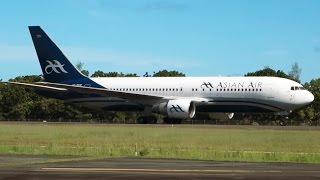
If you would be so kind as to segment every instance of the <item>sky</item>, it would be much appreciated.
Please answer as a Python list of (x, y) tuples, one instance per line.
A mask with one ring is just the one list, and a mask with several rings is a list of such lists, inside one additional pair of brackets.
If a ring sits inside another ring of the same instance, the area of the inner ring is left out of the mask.
[(307, 82), (315, 78), (320, 78), (320, 0), (313, 0), (223, 0), (219, 1), (213, 0), (63, 0), (30, 0), (26, 1), (14, 0), (0, 1), (0, 79), (6, 80), (21, 75), (40, 75), (41, 71), (28, 29), (29, 25), (40, 25), (73, 63), (83, 62), (86, 68), (92, 73), (98, 69), (107, 72), (114, 71), (142, 75), (146, 72), (152, 73), (163, 69), (183, 71), (188, 76), (238, 76), (261, 69), (267, 66), (288, 72), (296, 61), (302, 70), (301, 77), (302, 82)]

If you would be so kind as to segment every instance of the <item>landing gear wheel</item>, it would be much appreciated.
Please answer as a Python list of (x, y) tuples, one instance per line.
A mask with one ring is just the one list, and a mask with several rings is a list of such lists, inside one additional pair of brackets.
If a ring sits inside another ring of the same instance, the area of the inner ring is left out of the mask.
[(157, 118), (154, 116), (142, 116), (137, 119), (138, 124), (156, 124), (157, 122)]
[(287, 126), (287, 121), (285, 120), (280, 120), (279, 123), (280, 126)]
[(163, 123), (166, 124), (181, 124), (182, 122), (182, 120), (180, 119), (175, 119), (166, 117), (163, 119)]

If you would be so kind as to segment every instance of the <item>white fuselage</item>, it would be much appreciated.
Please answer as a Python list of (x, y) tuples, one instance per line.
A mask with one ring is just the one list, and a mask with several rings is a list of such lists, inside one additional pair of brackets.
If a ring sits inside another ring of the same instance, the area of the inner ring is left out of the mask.
[(90, 79), (77, 70), (56, 45), (39, 26), (29, 26), (30, 33), (34, 44), (43, 74), (44, 78), (46, 82), (42, 82), (45, 86), (37, 84), (19, 83), (14, 83), (21, 85), (37, 88), (39, 92), (49, 97), (53, 97), (64, 100), (71, 103), (80, 104), (92, 109), (113, 110), (121, 110), (126, 111), (136, 109), (146, 111), (156, 112), (166, 115), (170, 118), (177, 118), (184, 119), (193, 117), (196, 111), (203, 112), (265, 112), (288, 113), (313, 101), (314, 97), (311, 93), (303, 88), (299, 83), (286, 79), (274, 77), (140, 77), (92, 78)]
[[(250, 112), (251, 110), (255, 112), (255, 109), (263, 109), (267, 112), (290, 112), (295, 109), (305, 105), (313, 101), (314, 97), (310, 92), (306, 90), (298, 83), (294, 81), (282, 78), (272, 77), (111, 77), (105, 78), (92, 78), (92, 80), (109, 90), (114, 91), (155, 96), (162, 97), (162, 101), (173, 99), (190, 99), (197, 102), (198, 105), (202, 105), (206, 111), (225, 112), (242, 112), (242, 110)], [(158, 102), (141, 99), (135, 102), (125, 102), (128, 103), (137, 103), (146, 106), (150, 106)], [(115, 103), (114, 99), (119, 100), (117, 103), (123, 103), (120, 98), (107, 98), (111, 103)], [(210, 109), (206, 109), (206, 106), (210, 106)]]

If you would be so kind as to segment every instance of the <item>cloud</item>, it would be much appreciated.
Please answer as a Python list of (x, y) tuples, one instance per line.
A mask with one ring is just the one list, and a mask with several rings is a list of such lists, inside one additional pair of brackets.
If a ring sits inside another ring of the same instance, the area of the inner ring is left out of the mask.
[[(94, 48), (74, 47), (61, 47), (68, 58), (74, 63), (81, 61), (85, 63), (86, 65), (91, 66), (98, 64), (101, 64), (101, 66), (108, 65), (115, 67), (131, 67), (135, 69), (150, 69), (165, 68), (169, 69), (176, 68), (191, 68), (200, 66), (197, 61), (188, 59), (182, 59), (184, 60), (168, 57), (164, 57), (139, 53), (125, 53), (114, 50), (110, 51), (103, 49)], [(10, 45), (0, 44), (0, 62), (4, 62), (7, 64), (13, 65), (18, 62), (37, 59), (36, 52), (32, 46), (14, 46)]]
[(86, 48), (73, 47), (69, 48), (66, 48), (66, 55), (70, 54), (69, 58), (78, 61), (82, 61), (89, 65), (89, 63), (94, 63), (109, 64), (115, 66), (121, 67), (125, 66), (127, 67), (142, 68), (150, 68), (154, 69), (159, 67), (164, 68), (187, 68), (200, 66), (196, 62), (198, 61), (184, 60), (177, 59), (175, 58), (158, 56), (139, 53), (126, 53), (120, 52), (115, 50), (109, 51), (102, 49), (90, 48)]

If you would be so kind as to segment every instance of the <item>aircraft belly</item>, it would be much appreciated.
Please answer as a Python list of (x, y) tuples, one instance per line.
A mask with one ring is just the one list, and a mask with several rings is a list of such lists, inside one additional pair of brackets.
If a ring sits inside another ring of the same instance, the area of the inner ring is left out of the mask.
[(131, 102), (128, 101), (120, 98), (107, 97), (105, 98), (89, 98), (75, 99), (69, 100), (66, 102), (85, 107), (89, 109), (109, 111), (141, 111), (145, 108), (142, 105), (137, 103)]
[(198, 105), (196, 111), (199, 112), (224, 112), (228, 113), (243, 112), (276, 112), (269, 109), (248, 105)]
[(256, 99), (232, 98), (220, 98), (207, 102), (203, 103), (199, 103), (197, 106), (197, 111), (202, 112), (274, 112), (285, 111), (282, 104), (278, 104), (272, 101), (268, 101)]

